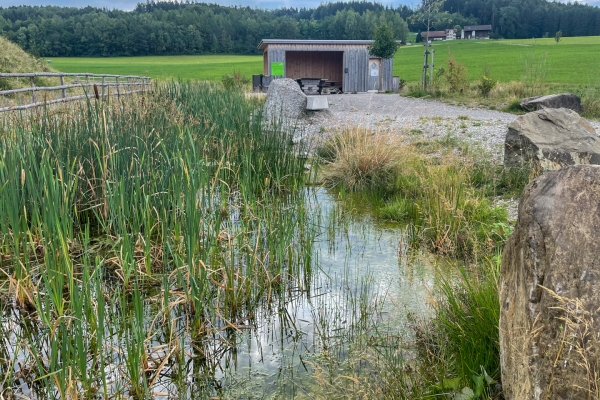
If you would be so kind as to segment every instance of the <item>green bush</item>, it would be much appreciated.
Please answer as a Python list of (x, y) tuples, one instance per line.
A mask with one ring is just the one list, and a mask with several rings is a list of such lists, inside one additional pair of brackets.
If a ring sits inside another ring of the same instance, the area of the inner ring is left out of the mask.
[(496, 86), (497, 80), (488, 76), (484, 75), (482, 75), (478, 84), (478, 88), (480, 93), (483, 97), (488, 97), (489, 94), (494, 88)]
[(462, 92), (468, 85), (468, 75), (467, 70), (464, 64), (460, 63), (455, 60), (454, 56), (451, 56), (447, 61), (447, 68), (444, 72), (447, 82), (449, 86), (449, 91), (454, 93), (457, 92)]

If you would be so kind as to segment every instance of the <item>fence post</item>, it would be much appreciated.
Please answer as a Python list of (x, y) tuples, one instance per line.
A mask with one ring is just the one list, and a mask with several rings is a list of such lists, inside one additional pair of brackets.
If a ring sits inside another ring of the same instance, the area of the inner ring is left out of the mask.
[(33, 103), (36, 103), (36, 96), (35, 87), (34, 76), (30, 76), (30, 82), (32, 89), (33, 87), (32, 93), (32, 97)]
[(102, 99), (103, 101), (105, 96), (106, 90), (105, 92), (106, 82), (106, 77), (104, 76), (102, 76)]
[[(60, 85), (63, 86), (65, 86), (65, 84), (64, 75), (61, 75), (60, 78)], [(62, 97), (63, 99), (66, 98), (66, 89), (63, 87), (62, 90)]]
[(120, 97), (120, 91), (119, 82), (119, 78), (118, 75), (115, 79), (116, 83), (117, 94), (118, 100)]

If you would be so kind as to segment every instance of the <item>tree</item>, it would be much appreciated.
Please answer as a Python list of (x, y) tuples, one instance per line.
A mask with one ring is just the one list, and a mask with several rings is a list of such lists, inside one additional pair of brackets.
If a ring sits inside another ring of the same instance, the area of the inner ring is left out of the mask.
[(562, 30), (560, 30), (556, 32), (555, 37), (556, 38), (554, 38), (557, 44), (559, 43), (562, 38)]
[(376, 28), (374, 33), (373, 40), (374, 40), (373, 44), (368, 46), (369, 53), (373, 56), (378, 57), (385, 59), (393, 58), (395, 54), (398, 47), (398, 43), (396, 41), (392, 30), (387, 24), (383, 23)]

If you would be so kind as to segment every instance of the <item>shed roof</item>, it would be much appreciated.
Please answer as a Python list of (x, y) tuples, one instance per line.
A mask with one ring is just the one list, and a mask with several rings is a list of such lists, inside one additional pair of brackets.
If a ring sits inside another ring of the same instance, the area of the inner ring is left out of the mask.
[(307, 40), (285, 39), (262, 39), (257, 49), (264, 49), (270, 44), (293, 44), (330, 45), (369, 45), (373, 43), (373, 40)]
[(490, 25), (477, 25), (473, 26), (465, 26), (463, 30), (466, 31), (483, 31), (492, 30), (492, 26)]

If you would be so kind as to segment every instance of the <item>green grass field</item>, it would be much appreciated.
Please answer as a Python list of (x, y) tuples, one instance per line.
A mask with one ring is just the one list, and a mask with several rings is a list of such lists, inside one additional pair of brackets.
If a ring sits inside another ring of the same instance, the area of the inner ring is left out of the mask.
[[(466, 66), (471, 81), (479, 78), (485, 66), (489, 67), (493, 77), (502, 82), (519, 80), (523, 74), (522, 58), (532, 52), (538, 57), (546, 56), (550, 67), (547, 82), (566, 85), (596, 83), (600, 80), (596, 67), (600, 61), (600, 37), (576, 37), (572, 38), (564, 38), (557, 45), (553, 38), (545, 39), (499, 40), (461, 40), (442, 42), (434, 42), (432, 47), (435, 51), (435, 68), (445, 67), (447, 59), (451, 56)], [(394, 64), (394, 73), (409, 82), (419, 81), (423, 62), (424, 46), (420, 45), (402, 46), (397, 53)]]
[[(485, 66), (489, 67), (493, 76), (502, 82), (506, 82), (519, 80), (523, 74), (522, 58), (528, 53), (534, 52), (537, 57), (546, 56), (550, 66), (547, 82), (566, 86), (596, 83), (600, 80), (595, 68), (600, 62), (600, 37), (566, 37), (557, 45), (553, 38), (545, 39), (505, 40), (480, 40), (474, 41), (460, 40), (434, 43), (436, 68), (444, 67), (449, 56), (453, 56), (467, 67), (470, 80), (478, 79)], [(223, 75), (237, 71), (246, 76), (262, 73), (262, 56), (224, 55), (203, 55), (201, 56), (158, 56), (136, 57), (94, 58), (52, 58), (52, 66), (60, 71), (141, 75), (147, 75), (159, 80), (178, 79), (219, 80)], [(423, 61), (423, 45), (415, 44), (411, 46), (404, 46), (399, 49), (395, 58), (394, 74), (409, 82), (419, 82)]]
[(162, 56), (128, 57), (90, 58), (49, 58), (52, 62), (52, 67), (62, 72), (87, 72), (101, 74), (138, 75), (149, 76), (157, 80), (182, 79), (186, 80), (190, 79), (215, 81), (220, 80), (223, 75), (237, 71), (246, 76), (262, 73), (262, 56), (224, 55), (204, 55), (200, 56)]

